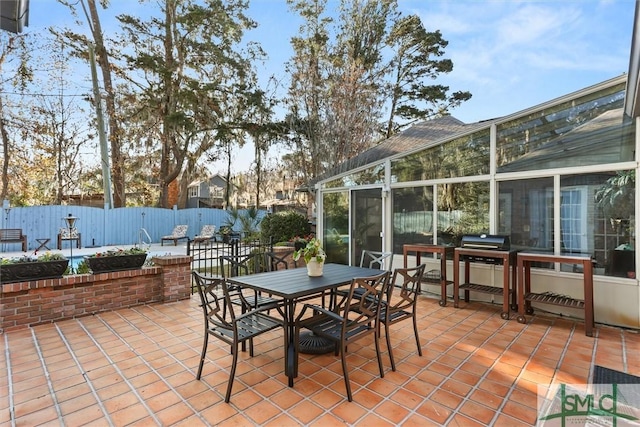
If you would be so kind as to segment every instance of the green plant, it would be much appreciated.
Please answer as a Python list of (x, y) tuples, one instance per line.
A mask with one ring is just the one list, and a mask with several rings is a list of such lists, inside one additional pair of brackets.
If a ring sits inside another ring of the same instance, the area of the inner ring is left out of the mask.
[(77, 274), (88, 274), (90, 273), (90, 269), (88, 264), (85, 260), (81, 260), (78, 264), (75, 270), (76, 275)]
[(310, 232), (310, 226), (307, 218), (303, 215), (294, 211), (285, 211), (268, 215), (261, 221), (261, 240), (264, 242), (269, 242), (271, 238), (273, 242), (287, 242), (297, 236), (307, 236)]
[(1, 264), (5, 265), (23, 263), (39, 262), (58, 261), (66, 260), (67, 259), (62, 253), (47, 252), (43, 254), (38, 256), (33, 256), (25, 255), (20, 257), (8, 258), (2, 258)]
[(258, 236), (261, 222), (262, 219), (259, 211), (255, 207), (251, 207), (242, 211), (236, 208), (230, 208), (227, 212), (227, 217), (221, 228), (226, 227), (232, 232), (234, 227), (239, 226), (241, 234), (245, 237), (245, 240), (253, 240)]
[(616, 175), (608, 179), (595, 193), (595, 201), (602, 207), (604, 214), (613, 219), (627, 219), (633, 214), (635, 206), (635, 170), (629, 170), (627, 171), (618, 171)]
[(109, 250), (102, 252), (98, 252), (94, 254), (87, 256), (88, 258), (107, 257), (120, 256), (131, 255), (135, 255), (146, 254), (147, 250), (137, 247), (133, 247), (128, 249), (119, 249)]
[(322, 247), (320, 240), (314, 237), (302, 248), (293, 252), (293, 259), (297, 261), (302, 256), (307, 264), (311, 259), (315, 258), (317, 262), (323, 262), (326, 258), (326, 254)]

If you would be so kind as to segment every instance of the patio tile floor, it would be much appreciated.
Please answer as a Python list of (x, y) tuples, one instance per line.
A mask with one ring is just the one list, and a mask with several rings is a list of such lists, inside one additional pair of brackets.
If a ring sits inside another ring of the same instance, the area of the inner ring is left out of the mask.
[(275, 331), (255, 341), (256, 357), (241, 353), (230, 405), (223, 402), (231, 359), (227, 348), (211, 339), (201, 382), (194, 379), (202, 343), (202, 314), (195, 295), (189, 301), (141, 306), (1, 334), (0, 371), (0, 425), (87, 425), (138, 426), (161, 425), (191, 426), (206, 425), (323, 426), (418, 426), (441, 425), (515, 426), (535, 424), (537, 387), (558, 383), (588, 383), (595, 364), (640, 376), (640, 336), (637, 331), (597, 325), (594, 338), (585, 337), (583, 322), (536, 313), (526, 325), (500, 319), (501, 306), (479, 303), (464, 304), (462, 308), (440, 307), (436, 299), (421, 297), (419, 302), (422, 357), (417, 356), (411, 323), (393, 325), (391, 334), (398, 371), (392, 373), (382, 336), (383, 361), (386, 369), (384, 378), (379, 378), (373, 344), (351, 345), (348, 360), (355, 401), (347, 402), (339, 359), (332, 355), (301, 355), (300, 375), (291, 389), (283, 372), (282, 331)]

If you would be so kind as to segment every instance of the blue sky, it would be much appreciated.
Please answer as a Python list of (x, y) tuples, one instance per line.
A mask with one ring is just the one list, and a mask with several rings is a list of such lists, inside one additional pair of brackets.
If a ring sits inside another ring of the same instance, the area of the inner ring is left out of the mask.
[[(429, 31), (438, 29), (449, 42), (444, 55), (453, 61), (454, 71), (436, 82), (450, 86), (451, 90), (467, 90), (473, 94), (472, 100), (451, 111), (452, 115), (467, 123), (508, 115), (628, 72), (635, 4), (633, 0), (397, 0), (403, 14), (418, 14)], [(246, 37), (261, 43), (270, 60), (258, 69), (263, 81), (273, 74), (283, 76), (285, 63), (292, 55), (289, 39), (297, 33), (300, 20), (288, 12), (285, 0), (251, 0), (249, 14), (260, 26)], [(42, 31), (48, 26), (74, 23), (67, 10), (54, 0), (30, 0), (30, 25), (26, 31)], [(143, 13), (150, 7), (133, 0), (111, 0), (111, 9), (102, 13), (104, 30), (115, 29), (113, 16), (124, 11), (130, 14)], [(253, 158), (251, 146), (236, 154), (238, 170), (245, 170)], [(339, 1), (330, 0), (328, 9), (336, 9)]]

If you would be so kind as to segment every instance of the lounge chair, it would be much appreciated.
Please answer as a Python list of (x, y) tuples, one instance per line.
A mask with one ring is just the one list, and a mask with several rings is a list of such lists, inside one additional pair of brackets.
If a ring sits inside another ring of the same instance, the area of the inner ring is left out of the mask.
[(170, 240), (174, 242), (174, 246), (178, 246), (177, 245), (178, 240), (183, 239), (188, 239), (187, 233), (188, 225), (177, 225), (172, 232), (171, 235), (163, 236), (161, 239), (161, 246), (163, 246), (165, 240)]
[(200, 243), (208, 241), (214, 238), (215, 232), (215, 225), (204, 225), (202, 228), (200, 233), (194, 237), (193, 241), (196, 242), (200, 242)]

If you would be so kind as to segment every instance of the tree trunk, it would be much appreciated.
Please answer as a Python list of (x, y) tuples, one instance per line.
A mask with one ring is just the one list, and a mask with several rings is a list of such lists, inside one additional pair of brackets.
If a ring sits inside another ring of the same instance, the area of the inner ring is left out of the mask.
[(6, 126), (4, 115), (4, 105), (2, 95), (0, 95), (0, 135), (2, 139), (3, 155), (2, 178), (2, 188), (0, 192), (0, 199), (3, 200), (7, 199), (9, 181), (8, 176), (8, 171), (10, 159), (10, 155), (11, 151), (9, 141), (9, 135)]
[(121, 140), (120, 142), (121, 131), (116, 109), (115, 100), (115, 95), (112, 82), (111, 72), (111, 68), (108, 55), (104, 44), (104, 40), (99, 17), (96, 6), (95, 0), (87, 0), (91, 17), (95, 48), (98, 64), (100, 67), (102, 74), (104, 89), (106, 93), (106, 107), (109, 124), (109, 137), (111, 156), (111, 176), (113, 196), (113, 207), (124, 207), (126, 203), (125, 184), (124, 169), (123, 165), (124, 159), (121, 150)]

